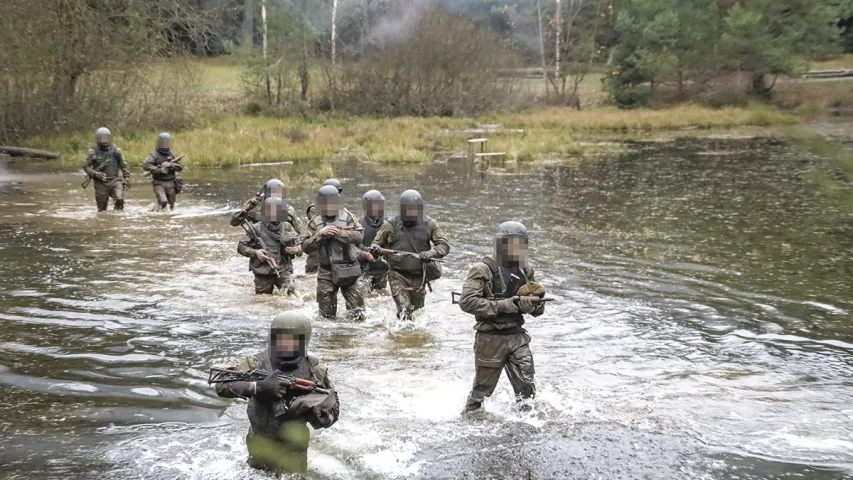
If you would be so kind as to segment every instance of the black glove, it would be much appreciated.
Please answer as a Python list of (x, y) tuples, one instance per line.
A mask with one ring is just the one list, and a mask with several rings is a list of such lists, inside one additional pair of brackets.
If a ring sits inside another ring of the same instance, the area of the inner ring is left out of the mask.
[(320, 404), (314, 406), (309, 417), (309, 423), (316, 429), (329, 427), (336, 422), (337, 419), (333, 416), (332, 410), (335, 406), (337, 398), (337, 394), (332, 391)]
[(372, 245), (369, 250), (372, 255), (376, 258), (384, 254), (382, 247), (381, 247), (377, 245)]
[(258, 395), (279, 399), (282, 397), (282, 384), (283, 382), (278, 379), (275, 373), (272, 373), (263, 380), (256, 383), (256, 391)]
[(131, 188), (131, 184), (129, 180), (125, 180), (123, 183), (123, 187), (125, 190), (129, 190)]
[(418, 255), (422, 261), (426, 262), (435, 257), (435, 252), (431, 250), (427, 250), (427, 251), (420, 252)]
[(107, 175), (104, 173), (102, 172), (98, 174), (97, 179), (99, 179), (101, 181), (106, 181), (107, 179)]

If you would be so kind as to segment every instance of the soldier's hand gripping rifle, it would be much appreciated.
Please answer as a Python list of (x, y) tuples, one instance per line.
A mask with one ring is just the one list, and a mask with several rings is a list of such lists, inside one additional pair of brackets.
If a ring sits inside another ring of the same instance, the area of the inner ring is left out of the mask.
[[(545, 302), (554, 301), (554, 298), (541, 298), (537, 296), (517, 296), (521, 300), (529, 300), (535, 303), (541, 303)], [(452, 305), (459, 304), (459, 298), (463, 295), (459, 292), (451, 292)], [(487, 300), (494, 301), (502, 300), (506, 298), (503, 294), (496, 294), (491, 296), (485, 297)]]
[[(181, 161), (185, 156), (185, 154), (183, 154), (178, 157), (171, 160), (167, 160), (171, 163), (177, 163)], [(152, 175), (152, 171), (147, 171), (144, 175), (146, 178)]]
[[(106, 178), (106, 177), (103, 171), (113, 159), (111, 155), (97, 168), (96, 167), (95, 171), (103, 182)], [(93, 177), (87, 175), (87, 178), (82, 182), (81, 187), (85, 190), (91, 182)]]
[(261, 237), (257, 234), (252, 226), (245, 220), (241, 225), (246, 232), (248, 236), (258, 244), (265, 253), (267, 257), (266, 261), (272, 268), (277, 278), (279, 278), (282, 276), (278, 270), (278, 265), (274, 259), (269, 256), (270, 251), (268, 250)]
[[(257, 368), (248, 372), (241, 372), (236, 370), (217, 368), (215, 367), (210, 369), (208, 380), (208, 385), (238, 381), (254, 382), (266, 379), (271, 373)], [(274, 373), (279, 381), (285, 384), (288, 390), (294, 390), (306, 393), (311, 393), (330, 394), (329, 390), (319, 387), (313, 382), (309, 380), (287, 375), (279, 371), (275, 371)], [(287, 410), (286, 402), (283, 399), (275, 403), (273, 412), (276, 417), (283, 415)]]

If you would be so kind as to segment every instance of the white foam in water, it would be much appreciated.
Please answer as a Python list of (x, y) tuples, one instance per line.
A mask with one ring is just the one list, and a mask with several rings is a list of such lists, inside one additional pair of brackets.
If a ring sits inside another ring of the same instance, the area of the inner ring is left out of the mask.
[(98, 391), (99, 389), (93, 385), (75, 382), (76, 383), (58, 383), (50, 386), (49, 389), (62, 389), (80, 392), (86, 392), (93, 393)]
[(821, 303), (812, 301), (806, 301), (808, 302), (803, 302), (804, 304), (816, 307), (827, 311), (831, 313), (842, 315), (846, 315), (847, 311), (828, 304)]
[(141, 395), (152, 397), (161, 396), (161, 393), (157, 390), (153, 388), (144, 387), (142, 388), (135, 388), (131, 389), (132, 392)]

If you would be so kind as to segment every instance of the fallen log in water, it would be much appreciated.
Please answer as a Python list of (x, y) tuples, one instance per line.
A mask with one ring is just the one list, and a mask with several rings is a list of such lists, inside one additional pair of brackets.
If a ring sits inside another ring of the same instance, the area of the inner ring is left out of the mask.
[(5, 146), (0, 146), (0, 153), (5, 153), (10, 156), (17, 157), (43, 158), (48, 159), (54, 159), (59, 158), (60, 154), (58, 153), (47, 151), (19, 147)]

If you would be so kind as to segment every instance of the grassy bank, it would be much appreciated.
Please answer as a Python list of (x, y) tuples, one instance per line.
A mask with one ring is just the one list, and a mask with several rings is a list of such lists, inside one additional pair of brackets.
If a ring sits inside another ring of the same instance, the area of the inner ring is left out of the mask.
[[(289, 161), (299, 162), (340, 157), (352, 157), (367, 161), (402, 163), (430, 161), (433, 157), (466, 151), (466, 138), (481, 136), (489, 138), (489, 150), (507, 152), (509, 159), (529, 161), (559, 158), (569, 155), (582, 155), (594, 147), (580, 143), (584, 138), (609, 134), (639, 134), (688, 129), (704, 129), (779, 125), (797, 123), (791, 116), (764, 107), (711, 109), (688, 105), (662, 110), (620, 110), (613, 108), (599, 108), (583, 111), (559, 108), (467, 119), (448, 118), (336, 119), (278, 119), (261, 117), (231, 116), (212, 122), (209, 126), (173, 133), (175, 151), (186, 154), (186, 165), (213, 167), (226, 167), (254, 163)], [(60, 152), (66, 165), (82, 164), (86, 150), (93, 142), (91, 132), (47, 138), (32, 138), (27, 145)], [(128, 135), (114, 131), (116, 144), (121, 147), (131, 165), (138, 165), (153, 148), (157, 131)], [(477, 130), (482, 124), (501, 125), (497, 130), (484, 133)]]

